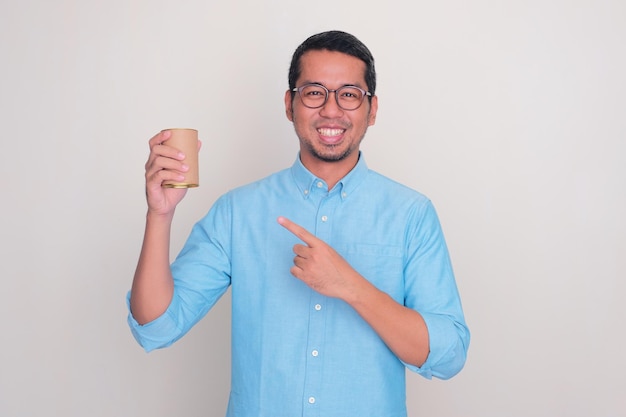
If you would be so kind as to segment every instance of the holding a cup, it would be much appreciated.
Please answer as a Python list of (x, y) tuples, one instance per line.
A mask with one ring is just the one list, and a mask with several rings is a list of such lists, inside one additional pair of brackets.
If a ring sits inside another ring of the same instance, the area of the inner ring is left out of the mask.
[(178, 150), (185, 155), (184, 163), (190, 168), (185, 174), (185, 179), (179, 182), (173, 181), (167, 181), (163, 182), (162, 186), (168, 188), (193, 188), (199, 186), (198, 146), (198, 131), (194, 129), (182, 128), (176, 128), (172, 129), (164, 129), (171, 132), (170, 138), (166, 140), (163, 144), (169, 146)]

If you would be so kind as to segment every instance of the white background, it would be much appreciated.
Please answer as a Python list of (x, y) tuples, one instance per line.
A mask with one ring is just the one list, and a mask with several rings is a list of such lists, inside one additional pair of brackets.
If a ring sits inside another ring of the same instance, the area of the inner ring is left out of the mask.
[(397, 1), (186, 1), (5, 1), (0, 2), (1, 233), (0, 291), (1, 343), (0, 368), (0, 416), (224, 416), (229, 386), (229, 297), (225, 297), (188, 336), (169, 349), (146, 354), (135, 343), (126, 325), (125, 295), (130, 286), (144, 227), (143, 166), (147, 156), (147, 139), (164, 127), (196, 127), (204, 142), (200, 188), (190, 191), (177, 212), (171, 255), (177, 254), (191, 227), (222, 192), (288, 166), (296, 158), (297, 140), (282, 108), (289, 61), (294, 48), (309, 35), (330, 28), (352, 32), (369, 46), (377, 61), (380, 107), (376, 126), (371, 127), (362, 147), (370, 167), (429, 195), (437, 207), (449, 245), (472, 337), (467, 367), (451, 381), (430, 381), (408, 374), (408, 404), (411, 416), (516, 417), (536, 416), (626, 417), (625, 295), (626, 213), (626, 4), (623, 0)]

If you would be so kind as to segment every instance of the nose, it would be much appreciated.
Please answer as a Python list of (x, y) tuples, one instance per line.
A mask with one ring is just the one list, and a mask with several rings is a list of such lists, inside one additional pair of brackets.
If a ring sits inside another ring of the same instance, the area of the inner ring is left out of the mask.
[[(329, 91), (327, 99), (324, 105), (320, 109), (320, 115), (324, 117), (332, 118), (343, 113), (343, 109), (339, 108), (337, 97), (337, 91)], [(330, 94), (333, 94), (335, 97), (331, 98)]]

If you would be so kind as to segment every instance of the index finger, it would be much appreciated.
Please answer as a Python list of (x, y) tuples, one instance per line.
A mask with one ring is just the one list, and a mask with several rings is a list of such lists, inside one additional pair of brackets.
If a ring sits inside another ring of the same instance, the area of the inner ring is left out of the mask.
[(150, 148), (154, 147), (155, 145), (159, 145), (163, 143), (165, 141), (171, 136), (171, 132), (168, 130), (163, 130), (155, 135), (149, 140), (149, 144)]
[(320, 240), (301, 226), (282, 216), (277, 218), (277, 222), (284, 227), (310, 247), (315, 246)]

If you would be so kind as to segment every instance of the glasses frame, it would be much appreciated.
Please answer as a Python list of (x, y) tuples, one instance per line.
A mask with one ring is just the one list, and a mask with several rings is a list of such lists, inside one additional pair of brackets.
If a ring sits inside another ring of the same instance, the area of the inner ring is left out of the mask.
[[(343, 110), (347, 111), (351, 111), (356, 110), (361, 107), (366, 97), (372, 97), (372, 94), (368, 91), (362, 89), (362, 88), (352, 85), (346, 85), (334, 90), (329, 89), (323, 85), (318, 83), (309, 83), (303, 85), (299, 87), (296, 87), (291, 90), (293, 92), (297, 92), (303, 105), (308, 108), (315, 109), (323, 107), (328, 101), (330, 93), (334, 93), (337, 106)], [(358, 90), (362, 92), (362, 98), (358, 106), (352, 109), (347, 109), (342, 106), (339, 101), (339, 96), (337, 92), (345, 88), (353, 88)], [(311, 86), (320, 87), (326, 91), (325, 100), (321, 104), (317, 106), (313, 106), (307, 105), (304, 101), (302, 97), (302, 90), (306, 88)]]

